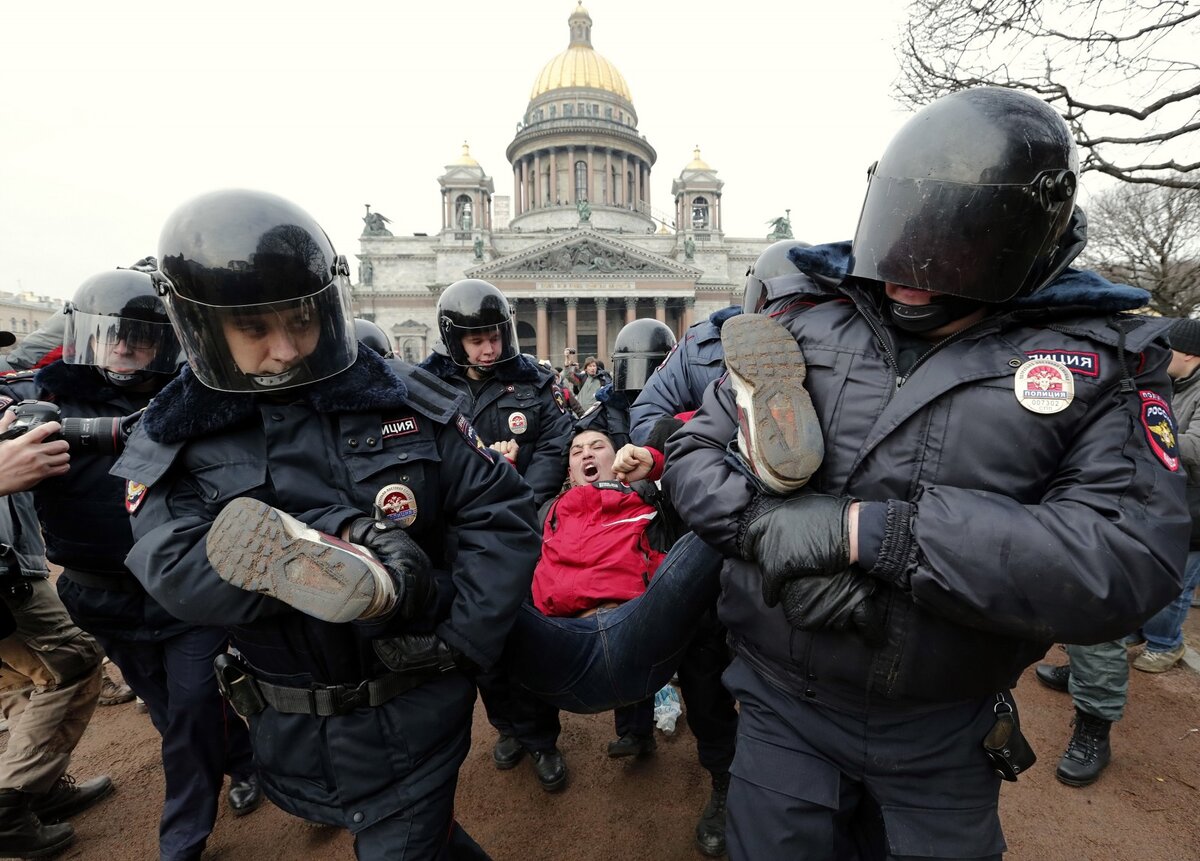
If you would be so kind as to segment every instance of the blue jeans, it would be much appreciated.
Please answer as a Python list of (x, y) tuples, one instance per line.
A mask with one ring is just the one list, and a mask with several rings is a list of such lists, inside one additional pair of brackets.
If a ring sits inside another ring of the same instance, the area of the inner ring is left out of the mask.
[(722, 556), (690, 532), (676, 542), (659, 567), (645, 593), (613, 609), (601, 610), (589, 617), (547, 617), (529, 603), (524, 604), (506, 643), (504, 666), (515, 681), (549, 704), (574, 713), (597, 713), (640, 702), (653, 695), (671, 679), (691, 641), (704, 612), (717, 601)]
[(1189, 609), (1193, 594), (1200, 582), (1200, 551), (1192, 551), (1188, 553), (1185, 569), (1183, 590), (1176, 598), (1143, 625), (1141, 631), (1146, 640), (1146, 649), (1155, 652), (1166, 652), (1178, 648), (1184, 641), (1182, 628)]

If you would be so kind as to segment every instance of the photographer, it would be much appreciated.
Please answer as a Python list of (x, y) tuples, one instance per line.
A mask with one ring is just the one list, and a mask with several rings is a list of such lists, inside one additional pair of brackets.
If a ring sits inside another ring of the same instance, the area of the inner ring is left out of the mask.
[[(0, 412), (0, 679), (0, 712), (9, 723), (9, 741), (0, 758), (0, 856), (52, 855), (71, 844), (75, 834), (70, 823), (52, 824), (87, 808), (111, 792), (112, 782), (105, 776), (78, 785), (66, 772), (71, 756), (96, 706), (101, 676), (101, 653), (95, 641), (73, 624), (48, 579), (44, 548), (28, 488), (45, 478), (64, 474), (69, 466), (66, 442), (46, 440), (60, 429), (57, 423), (49, 423), (13, 440), (2, 439), (14, 416)], [(0, 395), (0, 410), (9, 402)]]
[(34, 425), (31, 434), (43, 429), (36, 424), (57, 406), (62, 412), (63, 435), (70, 448), (70, 472), (43, 480), (33, 491), (50, 561), (63, 566), (58, 592), (76, 624), (93, 635), (146, 706), (161, 737), (166, 793), (160, 830), (161, 861), (183, 861), (198, 858), (212, 829), (225, 773), (234, 777), (227, 797), (234, 814), (249, 813), (262, 799), (253, 771), (247, 730), (218, 693), (211, 662), (228, 647), (224, 629), (191, 625), (174, 618), (142, 588), (123, 563), (133, 543), (129, 517), (143, 499), (136, 491), (126, 494), (126, 483), (108, 473), (138, 414), (176, 374), (181, 349), (148, 273), (132, 269), (115, 269), (86, 279), (68, 307), (62, 358), (37, 372), (6, 377), (0, 395), (53, 404), (20, 403), (21, 421)]

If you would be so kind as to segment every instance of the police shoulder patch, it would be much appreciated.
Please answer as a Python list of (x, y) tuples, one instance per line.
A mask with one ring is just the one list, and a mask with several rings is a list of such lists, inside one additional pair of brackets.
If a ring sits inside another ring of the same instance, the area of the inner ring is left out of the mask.
[(148, 490), (146, 485), (131, 480), (126, 482), (125, 506), (129, 514), (135, 514), (144, 500)]
[(491, 463), (496, 462), (493, 453), (480, 438), (477, 432), (468, 419), (460, 413), (456, 419), (456, 427), (459, 433), (474, 450)]
[(1100, 361), (1098, 353), (1050, 349), (1043, 350), (1029, 350), (1025, 352), (1029, 359), (1049, 359), (1060, 363), (1068, 368), (1073, 373), (1093, 378), (1100, 377)]
[(562, 392), (556, 384), (552, 388), (552, 396), (555, 403), (563, 414), (567, 411), (567, 407), (564, 396)]
[(1154, 391), (1142, 390), (1138, 392), (1141, 400), (1141, 420), (1150, 449), (1161, 462), (1172, 472), (1178, 471), (1180, 467), (1176, 424), (1169, 405), (1164, 398)]

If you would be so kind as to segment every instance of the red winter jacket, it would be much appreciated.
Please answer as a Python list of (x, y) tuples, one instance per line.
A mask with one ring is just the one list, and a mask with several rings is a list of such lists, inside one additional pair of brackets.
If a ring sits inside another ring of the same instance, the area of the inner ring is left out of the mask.
[(572, 616), (608, 601), (623, 602), (643, 593), (666, 553), (652, 548), (647, 531), (659, 512), (631, 487), (616, 481), (604, 481), (569, 489), (552, 502), (544, 522), (542, 553), (534, 573), (533, 584), (534, 604), (547, 616)]

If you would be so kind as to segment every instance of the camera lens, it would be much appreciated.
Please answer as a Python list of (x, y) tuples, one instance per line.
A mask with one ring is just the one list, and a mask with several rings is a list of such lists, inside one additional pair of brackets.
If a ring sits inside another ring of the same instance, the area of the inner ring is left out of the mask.
[(121, 417), (102, 417), (84, 418), (66, 417), (61, 420), (62, 426), (61, 437), (66, 440), (73, 451), (94, 451), (100, 454), (111, 455), (118, 454), (122, 448), (120, 425)]

